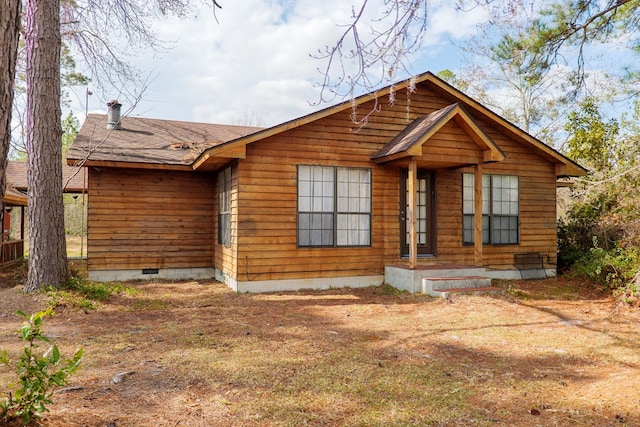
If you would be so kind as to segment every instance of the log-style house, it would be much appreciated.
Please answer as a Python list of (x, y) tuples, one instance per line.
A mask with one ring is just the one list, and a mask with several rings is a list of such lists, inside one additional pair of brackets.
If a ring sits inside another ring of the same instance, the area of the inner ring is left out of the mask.
[(109, 115), (89, 115), (67, 157), (70, 165), (80, 161), (88, 168), (88, 271), (92, 280), (119, 280), (139, 278), (216, 278), (237, 291), (260, 292), (286, 289), (370, 286), (385, 282), (410, 291), (425, 291), (423, 278), (439, 270), (492, 277), (520, 277), (517, 260), (518, 254), (534, 254), (549, 275), (556, 271), (556, 181), (561, 177), (584, 175), (585, 169), (428, 72), (418, 77), (267, 129), (135, 118), (119, 116), (119, 103), (110, 103)]

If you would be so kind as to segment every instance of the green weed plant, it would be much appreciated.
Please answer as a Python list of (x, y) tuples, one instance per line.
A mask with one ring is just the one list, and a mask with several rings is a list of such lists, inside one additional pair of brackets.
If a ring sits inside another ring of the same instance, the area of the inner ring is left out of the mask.
[(34, 420), (40, 419), (41, 415), (48, 410), (46, 406), (52, 404), (53, 390), (68, 383), (68, 378), (79, 369), (82, 360), (83, 350), (79, 349), (72, 358), (63, 359), (57, 345), (53, 344), (41, 355), (39, 351), (39, 342), (50, 344), (49, 338), (44, 335), (43, 326), (43, 320), (54, 313), (50, 306), (45, 310), (29, 315), (21, 311), (16, 313), (26, 320), (18, 332), (21, 340), (26, 343), (22, 353), (16, 361), (11, 359), (5, 349), (0, 354), (0, 363), (12, 369), (17, 376), (17, 380), (7, 385), (6, 397), (0, 404), (0, 421), (7, 423), (21, 422), (25, 427)]

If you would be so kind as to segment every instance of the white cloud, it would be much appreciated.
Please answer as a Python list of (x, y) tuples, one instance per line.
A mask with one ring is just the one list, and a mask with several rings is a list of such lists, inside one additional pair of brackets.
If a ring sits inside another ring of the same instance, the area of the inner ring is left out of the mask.
[[(486, 21), (488, 17), (486, 10), (481, 8), (473, 8), (468, 11), (462, 11), (457, 9), (453, 6), (451, 1), (442, 1), (430, 3), (429, 24), (430, 22), (429, 32), (438, 35), (446, 34), (455, 39), (462, 39), (470, 36), (474, 34), (476, 30), (476, 25)], [(434, 41), (437, 42), (439, 38), (437, 36)]]
[[(215, 21), (211, 9), (199, 7), (195, 18), (186, 20), (171, 18), (156, 22), (155, 29), (161, 39), (176, 41), (173, 49), (159, 56), (151, 51), (131, 61), (144, 72), (156, 75), (132, 114), (155, 118), (222, 123), (236, 123), (249, 115), (258, 115), (263, 125), (273, 125), (308, 113), (321, 107), (308, 105), (318, 99), (318, 89), (313, 85), (322, 79), (317, 69), (325, 67), (325, 63), (309, 55), (336, 42), (351, 14), (351, 3), (338, 0), (300, 0), (296, 1), (244, 0), (224, 2), (223, 9), (216, 11), (219, 23)], [(412, 74), (438, 70), (449, 66), (456, 56), (442, 49), (449, 37), (457, 38), (469, 35), (474, 25), (482, 17), (477, 14), (455, 12), (453, 2), (430, 2), (430, 25), (420, 57), (413, 58)], [(106, 99), (99, 99), (95, 94), (90, 101), (90, 110), (104, 111)]]

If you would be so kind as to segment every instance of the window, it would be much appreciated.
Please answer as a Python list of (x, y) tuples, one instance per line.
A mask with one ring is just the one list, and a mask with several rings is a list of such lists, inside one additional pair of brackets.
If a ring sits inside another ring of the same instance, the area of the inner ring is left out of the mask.
[(355, 168), (300, 165), (298, 169), (298, 245), (305, 247), (364, 246), (369, 246), (371, 242), (371, 169)]
[(231, 247), (231, 167), (227, 167), (223, 171), (219, 173), (217, 178), (218, 200), (218, 243), (227, 247)]
[[(483, 244), (518, 244), (519, 240), (519, 181), (517, 176), (501, 175), (482, 175), (483, 189), (482, 215), (483, 239)], [(474, 174), (463, 174), (463, 244), (474, 244)]]

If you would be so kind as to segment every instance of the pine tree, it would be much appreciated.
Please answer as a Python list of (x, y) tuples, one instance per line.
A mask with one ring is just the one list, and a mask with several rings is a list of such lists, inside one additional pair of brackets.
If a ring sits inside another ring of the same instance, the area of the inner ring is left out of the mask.
[(21, 0), (0, 0), (0, 58), (3, 58), (0, 62), (0, 224), (2, 224), (2, 216), (4, 212), (4, 197), (6, 181), (5, 172), (11, 137), (11, 130), (12, 108), (14, 92), (14, 80), (16, 68), (21, 12)]
[(35, 291), (47, 286), (58, 287), (67, 280), (68, 274), (64, 228), (64, 212), (62, 189), (61, 139), (62, 135), (60, 98), (60, 57), (61, 45), (60, 22), (60, 0), (26, 0), (26, 11), (27, 101), (26, 135), (28, 164), (28, 201), (30, 214), (29, 227), (30, 246), (29, 251), (29, 271), (27, 281), (24, 287), (24, 291)]

